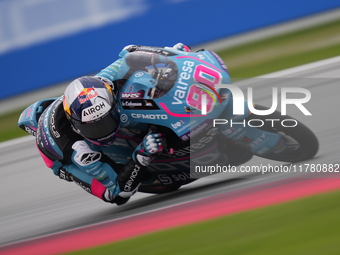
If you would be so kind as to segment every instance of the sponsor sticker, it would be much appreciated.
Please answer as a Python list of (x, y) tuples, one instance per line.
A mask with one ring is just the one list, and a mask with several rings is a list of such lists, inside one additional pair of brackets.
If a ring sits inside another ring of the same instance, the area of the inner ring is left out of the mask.
[(85, 121), (83, 122), (94, 120), (98, 118), (108, 112), (111, 108), (111, 106), (107, 103), (104, 101), (101, 102), (83, 110), (82, 111), (82, 121)]
[(126, 99), (122, 99), (121, 102), (123, 109), (127, 109), (142, 110), (158, 110), (159, 108), (156, 103), (152, 100), (148, 99), (132, 99), (128, 100)]
[(81, 104), (82, 104), (89, 100), (98, 96), (98, 92), (93, 88), (84, 88), (80, 93), (78, 96), (78, 99)]
[(140, 92), (137, 92), (133, 93), (121, 93), (121, 98), (124, 99), (137, 99), (141, 97), (141, 93)]

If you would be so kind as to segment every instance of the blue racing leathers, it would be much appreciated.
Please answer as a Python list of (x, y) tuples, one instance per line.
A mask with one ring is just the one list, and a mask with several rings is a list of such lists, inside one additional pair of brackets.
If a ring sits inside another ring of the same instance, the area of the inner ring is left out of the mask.
[[(62, 106), (63, 97), (60, 97), (50, 104), (41, 115), (38, 122), (36, 130), (36, 141), (39, 151), (47, 166), (53, 170), (54, 174), (65, 180), (74, 182), (88, 192), (107, 202), (120, 204), (126, 201), (132, 195), (136, 192), (144, 174), (146, 168), (153, 158), (156, 155), (162, 151), (162, 141), (161, 134), (155, 133), (148, 134), (131, 154), (130, 150), (131, 158), (126, 158), (126, 164), (118, 164), (111, 159), (106, 155), (112, 152), (125, 149), (113, 144), (112, 147), (102, 147), (91, 143), (75, 132), (67, 119)], [(31, 108), (30, 112), (35, 111)]]

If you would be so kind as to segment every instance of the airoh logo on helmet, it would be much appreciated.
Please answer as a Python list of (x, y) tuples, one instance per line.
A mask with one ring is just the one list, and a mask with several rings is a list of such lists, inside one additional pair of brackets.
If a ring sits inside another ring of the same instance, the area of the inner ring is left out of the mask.
[(111, 106), (106, 103), (106, 102), (103, 101), (93, 106), (87, 108), (82, 111), (82, 121), (88, 121), (93, 120), (100, 117), (101, 116), (106, 113), (110, 110)]

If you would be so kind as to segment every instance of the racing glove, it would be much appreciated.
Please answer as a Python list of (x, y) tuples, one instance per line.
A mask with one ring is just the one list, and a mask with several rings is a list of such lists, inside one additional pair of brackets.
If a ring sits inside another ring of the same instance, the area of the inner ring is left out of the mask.
[(138, 164), (142, 166), (148, 166), (153, 159), (158, 155), (162, 153), (163, 147), (163, 141), (162, 134), (160, 133), (148, 133), (150, 134), (146, 135), (143, 141), (135, 150), (132, 156), (134, 161)]
[(172, 47), (174, 50), (184, 51), (189, 52), (191, 52), (191, 48), (189, 46), (185, 45), (182, 43), (178, 43)]

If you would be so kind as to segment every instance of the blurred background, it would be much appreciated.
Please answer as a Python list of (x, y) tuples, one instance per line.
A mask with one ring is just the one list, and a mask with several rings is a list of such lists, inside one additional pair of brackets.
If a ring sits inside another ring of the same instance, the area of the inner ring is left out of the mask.
[[(204, 47), (218, 52), (225, 61), (233, 78), (251, 77), (338, 54), (339, 37), (337, 36), (340, 4), (339, 0), (278, 0), (274, 2), (268, 0), (254, 1), (250, 0), (234, 1), (212, 0), (60, 0), (0, 0), (0, 81), (2, 90), (0, 94), (0, 141), (25, 135), (14, 127), (18, 115), (26, 106), (41, 98), (60, 95), (68, 82), (80, 76), (94, 74), (117, 59), (118, 54), (123, 47), (131, 44), (157, 46), (172, 46), (178, 42), (182, 42), (193, 47)], [(326, 47), (334, 47), (326, 52), (296, 57), (298, 53), (323, 49)], [(308, 35), (304, 37), (294, 36), (281, 37), (302, 30)], [(297, 58), (281, 60), (289, 55)], [(321, 25), (328, 23), (327, 30)], [(273, 40), (262, 41), (269, 38)]]
[[(339, 37), (334, 37), (339, 26), (337, 22), (340, 18), (339, 9), (340, 4), (339, 0), (284, 0), (271, 1), (267, 0), (255, 1), (250, 0), (234, 1), (208, 0), (0, 0), (0, 72), (2, 93), (0, 93), (0, 141), (26, 135), (15, 127), (18, 115), (28, 105), (41, 98), (61, 95), (68, 82), (80, 76), (94, 74), (117, 59), (118, 54), (123, 47), (131, 44), (157, 46), (172, 46), (178, 42), (182, 42), (195, 48), (202, 46), (208, 49), (217, 50), (227, 65), (233, 78), (251, 77), (338, 54)], [(290, 55), (295, 56), (307, 51), (323, 50), (322, 54), (309, 54), (292, 59), (281, 59)], [(279, 37), (291, 33), (302, 30), (307, 31), (307, 36)], [(324, 47), (334, 47), (326, 53)], [(327, 29), (319, 27), (328, 23)], [(310, 36), (308, 30), (315, 30)]]
[(163, 46), (171, 46), (180, 41), (193, 46), (224, 38), (329, 10), (336, 7), (340, 7), (340, 2), (336, 0), (315, 1), (311, 0), (261, 1), (244, 0), (240, 1), (204, 0), (65, 0), (1, 0), (0, 5), (0, 45), (1, 85), (4, 89), (0, 95), (1, 99), (48, 86), (83, 75), (96, 72), (115, 60), (120, 49), (129, 44)]

